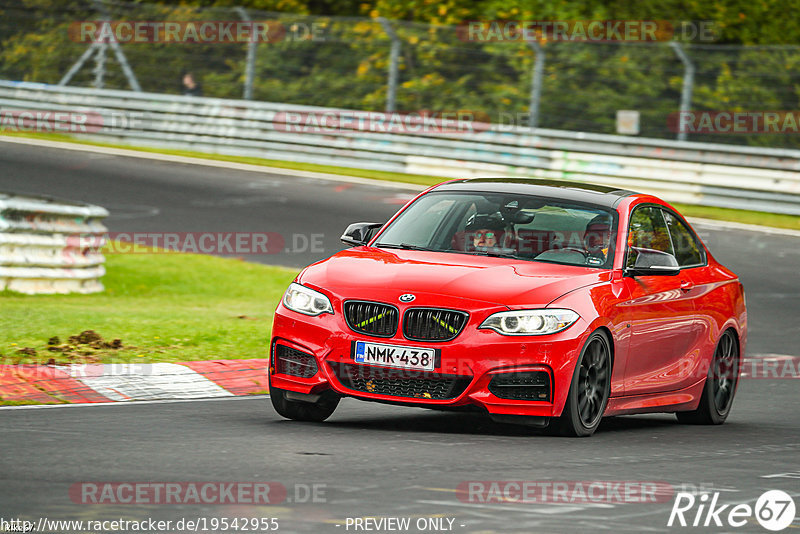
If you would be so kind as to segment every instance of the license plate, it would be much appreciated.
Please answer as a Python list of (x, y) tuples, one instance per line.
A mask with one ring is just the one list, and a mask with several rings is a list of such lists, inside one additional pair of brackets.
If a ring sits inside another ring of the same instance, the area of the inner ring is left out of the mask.
[(435, 369), (435, 349), (389, 345), (362, 341), (357, 341), (354, 356), (355, 362), (360, 363), (392, 367), (431, 371)]

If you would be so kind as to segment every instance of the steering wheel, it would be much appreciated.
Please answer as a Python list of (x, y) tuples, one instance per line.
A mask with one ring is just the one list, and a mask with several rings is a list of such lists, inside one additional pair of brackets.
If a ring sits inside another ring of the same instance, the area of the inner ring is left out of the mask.
[(563, 247), (556, 249), (552, 249), (548, 252), (554, 252), (567, 251), (576, 252), (582, 254), (585, 258), (589, 256), (590, 252), (587, 250), (582, 248), (567, 246), (568, 247)]

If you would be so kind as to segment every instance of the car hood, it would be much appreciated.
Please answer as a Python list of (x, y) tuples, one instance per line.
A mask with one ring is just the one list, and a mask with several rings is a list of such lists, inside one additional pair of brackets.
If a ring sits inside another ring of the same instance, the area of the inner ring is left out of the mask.
[[(341, 298), (390, 300), (395, 302), (400, 294), (437, 295), (488, 304), (514, 307), (544, 306), (561, 296), (578, 288), (610, 280), (610, 271), (593, 268), (452, 253), (382, 249), (362, 246), (346, 250), (308, 267), (301, 275), (299, 282), (328, 291)], [(418, 301), (414, 303), (425, 305), (429, 302)]]

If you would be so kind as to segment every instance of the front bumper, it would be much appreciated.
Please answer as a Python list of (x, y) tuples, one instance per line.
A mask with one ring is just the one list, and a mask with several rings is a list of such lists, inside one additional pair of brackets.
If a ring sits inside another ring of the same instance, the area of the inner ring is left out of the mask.
[[(478, 325), (491, 314), (502, 309), (471, 310), (469, 319), (463, 330), (454, 340), (446, 342), (430, 342), (410, 341), (403, 337), (402, 329), (392, 338), (378, 338), (354, 332), (348, 327), (340, 313), (310, 317), (288, 310), (281, 303), (275, 313), (270, 354), (270, 382), (272, 387), (305, 394), (318, 394), (330, 388), (341, 395), (367, 400), (434, 408), (477, 406), (495, 415), (558, 417), (563, 410), (578, 355), (585, 339), (581, 320), (564, 331), (552, 335), (523, 337), (504, 336), (490, 330), (478, 330)], [(352, 354), (354, 341), (366, 341), (412, 347), (432, 348), (437, 350), (437, 367), (431, 373), (356, 364)], [(317, 366), (312, 376), (297, 376), (304, 373), (290, 372), (275, 366), (275, 353), (278, 346), (288, 347), (313, 356)], [(546, 388), (537, 382), (537, 392), (547, 391), (547, 397), (523, 400), (499, 397), (509, 390), (498, 386), (508, 386), (507, 376), (544, 378), (544, 372), (547, 378)]]

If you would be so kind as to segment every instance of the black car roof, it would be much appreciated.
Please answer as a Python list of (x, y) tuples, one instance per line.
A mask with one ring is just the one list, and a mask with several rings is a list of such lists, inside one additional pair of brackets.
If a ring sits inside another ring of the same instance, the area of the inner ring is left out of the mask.
[(478, 178), (457, 180), (445, 183), (434, 189), (438, 191), (475, 191), (523, 194), (598, 205), (604, 207), (613, 208), (624, 198), (638, 193), (618, 188), (594, 184), (556, 180), (545, 180), (518, 178), (504, 178)]

